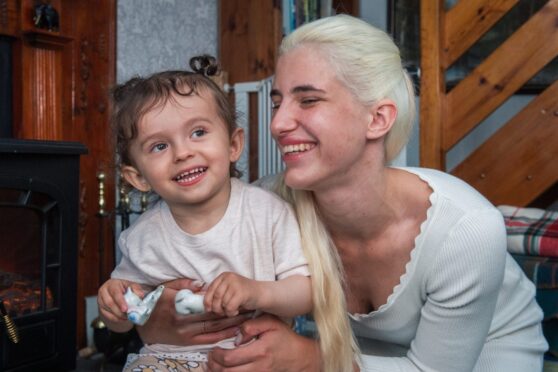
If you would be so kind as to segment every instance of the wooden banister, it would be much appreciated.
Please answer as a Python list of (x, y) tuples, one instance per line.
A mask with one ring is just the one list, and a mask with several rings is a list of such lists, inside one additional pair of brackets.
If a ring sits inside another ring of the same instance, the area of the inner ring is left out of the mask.
[[(466, 77), (450, 91), (446, 92), (445, 79), (446, 70), (504, 15), (517, 4), (518, 0), (461, 0), (447, 12), (444, 8), (444, 1), (420, 1), (421, 15), (420, 39), (421, 43), (420, 161), (422, 166), (445, 170), (446, 153), (558, 55), (558, 0), (550, 0), (522, 26)], [(536, 98), (451, 172), (471, 184), (495, 204), (527, 205), (558, 182), (558, 83), (555, 82)]]

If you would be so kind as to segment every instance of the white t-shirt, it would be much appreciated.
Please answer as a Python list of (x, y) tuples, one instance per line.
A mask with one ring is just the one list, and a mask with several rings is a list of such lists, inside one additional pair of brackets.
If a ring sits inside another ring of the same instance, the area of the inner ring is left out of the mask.
[[(299, 228), (292, 207), (274, 194), (255, 186), (247, 185), (234, 177), (231, 181), (231, 193), (229, 203), (222, 219), (214, 226), (203, 233), (192, 235), (182, 230), (175, 221), (165, 201), (158, 202), (139, 217), (134, 224), (120, 234), (118, 244), (123, 258), (111, 274), (112, 278), (123, 279), (152, 286), (178, 278), (187, 278), (199, 280), (209, 283), (223, 272), (234, 272), (249, 278), (262, 281), (278, 280), (295, 274), (309, 276), (307, 262), (302, 251)], [(210, 349), (211, 345), (182, 348), (152, 345), (152, 350), (163, 351), (184, 351), (204, 349)]]

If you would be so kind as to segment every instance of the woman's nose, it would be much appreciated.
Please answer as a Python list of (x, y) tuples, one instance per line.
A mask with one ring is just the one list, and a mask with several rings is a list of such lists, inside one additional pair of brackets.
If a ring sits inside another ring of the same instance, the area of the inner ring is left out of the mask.
[(277, 109), (272, 117), (271, 124), (271, 133), (274, 138), (278, 138), (287, 133), (293, 130), (297, 127), (297, 122), (293, 114), (286, 105), (282, 105)]

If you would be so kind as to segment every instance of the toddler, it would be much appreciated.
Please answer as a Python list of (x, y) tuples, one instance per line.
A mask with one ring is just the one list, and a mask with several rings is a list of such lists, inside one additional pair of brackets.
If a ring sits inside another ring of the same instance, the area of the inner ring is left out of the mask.
[[(225, 94), (209, 77), (218, 71), (215, 60), (207, 56), (193, 58), (190, 62), (193, 72), (171, 71), (157, 73), (147, 78), (133, 78), (113, 91), (113, 121), (116, 131), (118, 154), (124, 179), (139, 191), (156, 193), (161, 199), (139, 217), (137, 221), (122, 233), (118, 243), (123, 258), (99, 291), (98, 302), (101, 317), (114, 332), (126, 332), (134, 326), (125, 316), (124, 293), (129, 282), (137, 283), (131, 286), (138, 294), (140, 286), (149, 291), (162, 283), (179, 278), (188, 278), (207, 284), (204, 299), (205, 310), (224, 316), (234, 316), (243, 310), (259, 310), (282, 317), (291, 317), (310, 312), (312, 308), (311, 286), (307, 264), (302, 250), (297, 221), (290, 206), (273, 193), (243, 183), (235, 177), (239, 174), (234, 165), (241, 155), (244, 142), (242, 129), (236, 126), (236, 115)], [(140, 353), (129, 355), (125, 370), (154, 366), (161, 370), (204, 370), (208, 351), (217, 345), (191, 345), (186, 347), (157, 344), (145, 344)], [(220, 341), (218, 345), (235, 347), (231, 339)]]

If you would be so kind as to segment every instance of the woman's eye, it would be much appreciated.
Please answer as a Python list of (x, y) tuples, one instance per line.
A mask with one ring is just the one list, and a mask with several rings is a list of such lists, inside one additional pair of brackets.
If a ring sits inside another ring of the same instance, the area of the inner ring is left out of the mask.
[(304, 105), (311, 105), (319, 101), (318, 100), (317, 98), (305, 98), (301, 100), (301, 104)]
[(158, 143), (151, 147), (151, 152), (159, 152), (165, 150), (167, 148), (167, 144), (163, 143)]
[(271, 105), (271, 109), (274, 110), (278, 110), (280, 106), (280, 103), (278, 102), (272, 102)]
[(203, 136), (207, 133), (206, 130), (199, 128), (201, 129), (197, 129), (192, 132), (192, 137), (194, 138), (198, 138)]

